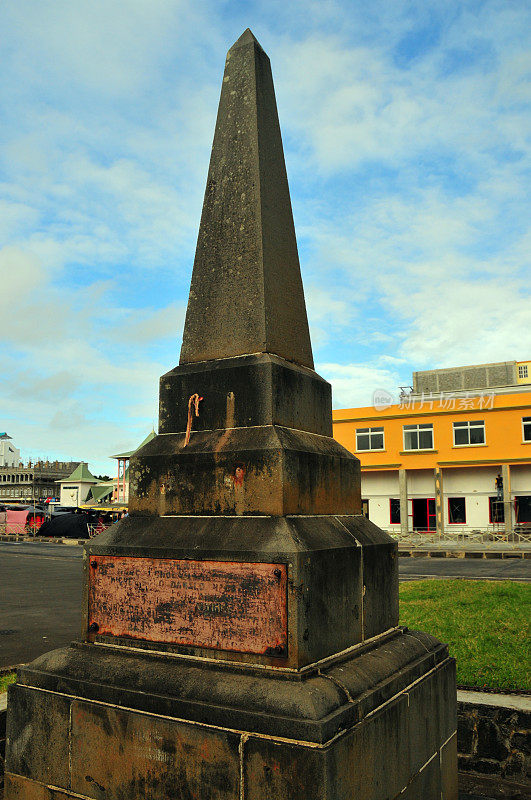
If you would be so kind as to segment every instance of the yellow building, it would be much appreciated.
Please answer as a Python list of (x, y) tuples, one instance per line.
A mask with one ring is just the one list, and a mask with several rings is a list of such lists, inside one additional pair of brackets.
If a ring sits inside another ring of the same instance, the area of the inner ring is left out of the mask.
[(375, 403), (371, 407), (335, 410), (333, 414), (334, 437), (360, 459), (362, 472), (362, 493), (365, 511), (373, 522), (392, 533), (404, 536), (413, 531), (469, 535), (481, 532), (510, 534), (531, 531), (531, 362), (505, 362), (446, 370), (436, 370), (414, 373), (411, 392), (403, 392), (397, 404), (385, 392), (375, 393)]

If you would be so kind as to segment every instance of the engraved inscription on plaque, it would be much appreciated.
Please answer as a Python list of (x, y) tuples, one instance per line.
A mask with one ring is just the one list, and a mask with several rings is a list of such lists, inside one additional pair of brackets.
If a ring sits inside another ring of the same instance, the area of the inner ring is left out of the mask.
[(90, 638), (97, 634), (193, 647), (210, 648), (282, 657), (287, 656), (287, 572), (285, 564), (182, 560), (135, 557), (91, 556), (89, 563), (89, 611), (88, 618)]

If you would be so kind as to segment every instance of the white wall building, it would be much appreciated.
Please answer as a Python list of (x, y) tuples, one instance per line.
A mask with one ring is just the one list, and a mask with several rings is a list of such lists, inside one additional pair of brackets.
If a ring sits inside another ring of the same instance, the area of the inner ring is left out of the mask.
[(78, 507), (85, 502), (90, 490), (98, 481), (89, 471), (88, 466), (85, 462), (81, 462), (69, 477), (58, 482), (60, 486), (60, 505), (65, 506)]
[(0, 432), (0, 467), (17, 467), (20, 462), (20, 450), (13, 445), (12, 438), (5, 432)]

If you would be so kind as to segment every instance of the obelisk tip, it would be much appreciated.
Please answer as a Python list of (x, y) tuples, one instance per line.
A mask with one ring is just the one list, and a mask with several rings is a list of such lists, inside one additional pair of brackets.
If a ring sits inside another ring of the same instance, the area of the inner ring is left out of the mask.
[(251, 30), (247, 28), (238, 39), (232, 46), (229, 51), (230, 52), (235, 49), (241, 47), (251, 44), (255, 44), (261, 49), (263, 49)]
[(229, 51), (226, 63), (195, 257), (180, 360), (182, 364), (267, 352), (311, 369), (313, 362), (287, 177), (270, 63), (251, 31), (247, 28)]

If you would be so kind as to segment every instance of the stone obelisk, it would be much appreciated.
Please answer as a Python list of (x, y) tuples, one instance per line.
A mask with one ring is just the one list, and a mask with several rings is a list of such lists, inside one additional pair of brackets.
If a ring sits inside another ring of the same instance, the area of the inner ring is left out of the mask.
[(445, 647), (430, 636), (398, 627), (397, 544), (361, 514), (359, 461), (332, 439), (331, 388), (314, 370), (286, 172), (269, 59), (248, 29), (228, 52), (195, 259), (180, 364), (161, 378), (159, 433), (132, 458), (130, 469), (130, 516), (86, 544), (81, 641), (45, 655), (20, 670), (9, 697), (6, 800), (59, 800), (63, 798), (185, 800), (456, 800), (456, 703), (454, 662)]

